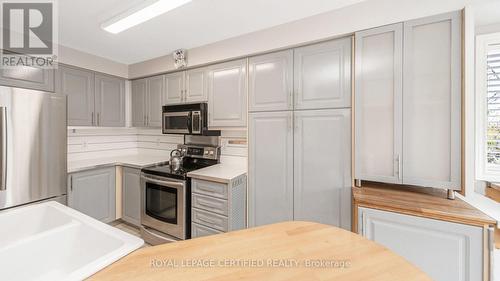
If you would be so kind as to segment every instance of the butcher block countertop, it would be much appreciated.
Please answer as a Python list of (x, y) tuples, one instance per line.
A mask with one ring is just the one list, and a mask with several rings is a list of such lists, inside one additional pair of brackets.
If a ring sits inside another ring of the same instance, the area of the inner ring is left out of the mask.
[(390, 211), (406, 214), (465, 224), (478, 226), (491, 225), (495, 225), (496, 221), (479, 210), (458, 198), (451, 200), (447, 199), (447, 195), (445, 190), (429, 188), (413, 187), (365, 182), (363, 182), (362, 188), (352, 187), (355, 207), (353, 212), (356, 216), (357, 207), (365, 207)]
[(231, 280), (368, 280), (392, 281), (431, 280), (428, 276), (404, 259), (380, 245), (348, 231), (334, 227), (316, 223), (295, 221), (276, 224), (167, 244), (137, 250), (94, 275), (89, 280)]

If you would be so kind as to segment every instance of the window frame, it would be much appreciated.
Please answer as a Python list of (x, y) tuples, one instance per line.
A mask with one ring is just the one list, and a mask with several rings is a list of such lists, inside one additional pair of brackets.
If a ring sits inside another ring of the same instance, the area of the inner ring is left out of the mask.
[(487, 101), (487, 70), (487, 54), (492, 48), (500, 50), (500, 31), (499, 33), (495, 33), (480, 35), (476, 36), (476, 50), (475, 83), (475, 90), (476, 132), (476, 179), (491, 182), (500, 182), (500, 165), (487, 164), (487, 128), (488, 124), (487, 109), (487, 103), (482, 101)]

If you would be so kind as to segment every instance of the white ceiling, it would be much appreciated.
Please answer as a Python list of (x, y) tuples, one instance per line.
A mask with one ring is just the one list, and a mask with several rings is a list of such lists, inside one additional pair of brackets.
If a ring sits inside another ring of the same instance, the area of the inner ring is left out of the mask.
[(59, 2), (59, 44), (126, 64), (130, 64), (169, 54), (176, 49), (183, 48), (188, 49), (196, 47), (267, 28), (364, 1), (365, 0), (195, 0), (185, 5), (142, 24), (134, 27), (119, 34), (110, 34), (100, 28), (101, 23), (137, 5), (141, 0), (65, 0)]

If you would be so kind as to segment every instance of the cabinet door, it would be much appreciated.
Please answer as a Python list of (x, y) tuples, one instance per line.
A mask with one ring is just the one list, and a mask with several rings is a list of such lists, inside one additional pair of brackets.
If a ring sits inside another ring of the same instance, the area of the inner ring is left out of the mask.
[(356, 77), (355, 98), (355, 137), (356, 141), (355, 154), (355, 179), (393, 183), (401, 183), (401, 177), (400, 164), (402, 156), (402, 30), (402, 24), (395, 24), (356, 33), (356, 62), (355, 73)]
[(263, 111), (288, 110), (293, 109), (292, 87), (293, 75), (293, 50), (288, 50), (249, 58), (249, 112)]
[(54, 69), (44, 69), (35, 67), (27, 66), (22, 67), (16, 67), (11, 69), (5, 68), (0, 69), (0, 85), (7, 86), (25, 88), (46, 91), (54, 92), (54, 76)]
[(146, 106), (147, 88), (147, 79), (140, 79), (138, 80), (133, 80), (131, 84), (131, 89), (132, 89), (131, 93), (132, 109), (132, 127), (146, 127), (146, 114), (147, 110)]
[(140, 199), (140, 169), (136, 169), (124, 167), (123, 169), (122, 192), (122, 219), (125, 221), (140, 227)]
[(115, 183), (115, 167), (111, 167), (111, 168), (99, 169), (76, 173), (71, 174), (68, 195), (68, 206), (105, 223), (110, 222), (116, 219), (115, 214), (115, 198), (116, 194)]
[(294, 219), (312, 221), (336, 226), (351, 230), (351, 125), (349, 109), (333, 109), (335, 110), (295, 111), (294, 150)]
[(365, 208), (359, 208), (358, 216), (359, 228), (365, 237), (385, 246), (408, 260), (430, 276), (433, 280), (444, 281), (469, 280), (483, 280), (483, 228), (412, 216)]
[(165, 75), (165, 89), (163, 101), (164, 105), (179, 104), (184, 101), (184, 72), (179, 72)]
[(461, 11), (438, 16), (405, 22), (404, 27), (404, 66), (403, 77), (404, 83), (403, 100), (403, 184), (452, 189), (460, 189), (461, 185), (461, 56)]
[(294, 50), (294, 81), (295, 103), (295, 109), (310, 109), (350, 107), (351, 103), (351, 37), (298, 48)]
[(246, 76), (246, 59), (214, 65), (209, 68), (208, 84), (209, 104), (209, 127), (246, 127), (247, 111)]
[(164, 93), (165, 81), (163, 74), (162, 76), (156, 76), (148, 79), (148, 85), (147, 90), (148, 88), (147, 103), (147, 126), (152, 127), (160, 127), (162, 123), (162, 97)]
[(194, 102), (207, 102), (208, 100), (206, 82), (207, 78), (207, 71), (204, 67), (199, 69), (194, 69), (186, 71), (186, 82), (185, 102), (191, 103)]
[(96, 125), (94, 107), (95, 102), (94, 73), (90, 71), (68, 67), (60, 65), (58, 71), (59, 72), (57, 84), (58, 88), (57, 92), (67, 95), (68, 103), (68, 125), (73, 126), (91, 126)]
[(95, 101), (96, 121), (96, 125), (107, 127), (116, 127), (125, 126), (125, 80), (115, 77), (97, 74), (95, 76)]
[(256, 226), (285, 221), (293, 220), (293, 113), (290, 111), (274, 112), (251, 113), (249, 123), (249, 226)]

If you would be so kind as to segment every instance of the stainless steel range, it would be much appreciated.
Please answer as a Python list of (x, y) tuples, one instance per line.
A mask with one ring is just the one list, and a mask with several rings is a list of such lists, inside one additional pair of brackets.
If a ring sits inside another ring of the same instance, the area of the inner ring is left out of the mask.
[(191, 183), (190, 178), (186, 176), (188, 172), (210, 166), (219, 163), (220, 157), (219, 137), (214, 137), (185, 135), (185, 145), (178, 145), (178, 155), (175, 157), (181, 157), (181, 166), (172, 166), (169, 164), (145, 168), (141, 172), (141, 234), (144, 240), (150, 244), (155, 245), (178, 240), (182, 240), (191, 238)]

